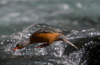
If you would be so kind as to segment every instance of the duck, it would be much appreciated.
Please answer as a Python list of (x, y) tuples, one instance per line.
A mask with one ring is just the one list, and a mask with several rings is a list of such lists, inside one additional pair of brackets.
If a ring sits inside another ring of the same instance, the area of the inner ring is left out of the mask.
[(55, 41), (63, 41), (69, 44), (75, 48), (78, 49), (78, 47), (66, 39), (66, 37), (63, 32), (59, 29), (53, 28), (41, 28), (39, 29), (33, 33), (31, 35), (29, 38), (29, 39), (21, 41), (22, 42), (18, 42), (18, 43), (14, 49), (11, 51), (14, 51), (18, 49), (21, 49), (35, 43), (44, 43), (44, 44), (34, 47), (37, 48), (42, 48), (48, 46), (54, 42)]

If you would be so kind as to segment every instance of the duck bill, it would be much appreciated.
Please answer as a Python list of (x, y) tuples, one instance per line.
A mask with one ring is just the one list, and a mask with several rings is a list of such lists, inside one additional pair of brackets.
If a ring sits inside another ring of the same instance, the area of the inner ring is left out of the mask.
[(16, 47), (11, 51), (14, 51), (20, 48)]

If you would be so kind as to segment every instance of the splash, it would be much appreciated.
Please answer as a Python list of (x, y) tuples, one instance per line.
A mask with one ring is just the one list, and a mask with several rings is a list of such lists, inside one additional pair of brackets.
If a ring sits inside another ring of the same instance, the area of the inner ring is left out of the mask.
[[(88, 54), (87, 54), (88, 48), (92, 49), (93, 48), (97, 48), (93, 46), (95, 45), (95, 46), (99, 46), (94, 44), (96, 43), (93, 41), (98, 38), (100, 34), (99, 30), (93, 29), (83, 30), (81, 31), (73, 30), (70, 32), (65, 30), (58, 27), (50, 26), (52, 25), (40, 24), (32, 24), (32, 25), (28, 27), (22, 31), (17, 33), (18, 34), (9, 35), (11, 36), (5, 37), (4, 36), (3, 41), (1, 41), (0, 48), (2, 48), (2, 51), (0, 50), (2, 53), (1, 55), (0, 53), (0, 58), (1, 56), (2, 60), (5, 60), (9, 58), (11, 60), (6, 63), (8, 63), (12, 60), (14, 63), (15, 61), (13, 60), (19, 61), (19, 60), (27, 64), (29, 62), (31, 63), (29, 64), (39, 64), (43, 63), (44, 64), (49, 64), (47, 65), (51, 64), (51, 65), (53, 64), (62, 65), (60, 64), (65, 65), (81, 65), (88, 64), (88, 60), (87, 57), (89, 58)], [(38, 29), (42, 28), (46, 28), (44, 27), (52, 27), (57, 28), (62, 30), (66, 36), (67, 39), (72, 41), (73, 43), (79, 47), (79, 50), (78, 51), (74, 48), (69, 45), (68, 45), (64, 42), (61, 41), (55, 42), (49, 46), (48, 46), (44, 48), (40, 48), (38, 49), (33, 47), (35, 47), (42, 44), (43, 43), (31, 45), (25, 48), (18, 50), (14, 51), (10, 51), (16, 46), (16, 44), (19, 42), (25, 39), (28, 39), (30, 35)], [(28, 58), (29, 61), (27, 62), (26, 62)], [(86, 53), (87, 55), (85, 55)], [(21, 64), (23, 65), (23, 63)], [(32, 61), (34, 62), (31, 62)]]

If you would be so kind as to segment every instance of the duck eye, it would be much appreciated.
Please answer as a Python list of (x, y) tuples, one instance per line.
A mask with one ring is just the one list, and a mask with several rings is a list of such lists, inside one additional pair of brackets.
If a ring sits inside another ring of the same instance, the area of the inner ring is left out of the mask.
[(17, 47), (19, 47), (18, 43), (16, 46)]

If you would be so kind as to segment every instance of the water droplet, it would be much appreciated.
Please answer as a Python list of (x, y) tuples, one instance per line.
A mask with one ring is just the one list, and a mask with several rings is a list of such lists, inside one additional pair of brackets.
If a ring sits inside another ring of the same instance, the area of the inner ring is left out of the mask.
[(0, 43), (3, 44), (3, 42)]

